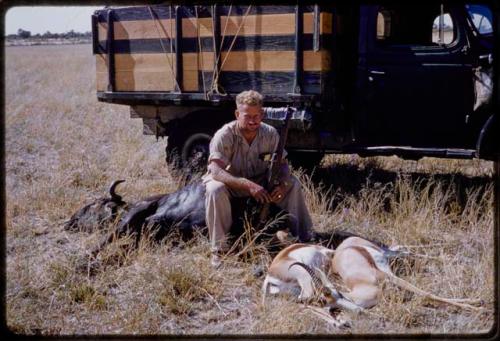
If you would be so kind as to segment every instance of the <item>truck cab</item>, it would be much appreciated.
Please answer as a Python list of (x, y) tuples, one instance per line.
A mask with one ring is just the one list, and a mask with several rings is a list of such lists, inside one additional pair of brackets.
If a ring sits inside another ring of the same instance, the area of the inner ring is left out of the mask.
[(408, 157), (434, 156), (471, 157), (478, 156), (481, 146), (481, 130), (493, 115), (491, 98), (493, 93), (492, 70), (493, 25), (491, 11), (487, 6), (473, 5), (417, 4), (413, 5), (392, 3), (387, 5), (361, 6), (359, 14), (358, 49), (352, 105), (354, 149), (366, 149), (366, 154), (397, 154)]

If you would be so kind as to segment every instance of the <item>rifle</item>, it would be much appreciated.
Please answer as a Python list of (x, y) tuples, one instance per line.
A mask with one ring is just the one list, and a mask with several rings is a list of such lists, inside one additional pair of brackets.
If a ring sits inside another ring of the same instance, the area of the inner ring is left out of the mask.
[[(275, 186), (279, 185), (279, 175), (283, 158), (284, 147), (285, 147), (288, 131), (293, 110), (290, 106), (287, 106), (285, 119), (280, 131), (280, 135), (279, 142), (276, 152), (272, 154), (272, 156), (267, 176), (266, 189), (270, 194)], [(270, 203), (265, 203), (262, 207), (259, 217), (259, 223), (261, 227), (267, 219), (269, 214)]]

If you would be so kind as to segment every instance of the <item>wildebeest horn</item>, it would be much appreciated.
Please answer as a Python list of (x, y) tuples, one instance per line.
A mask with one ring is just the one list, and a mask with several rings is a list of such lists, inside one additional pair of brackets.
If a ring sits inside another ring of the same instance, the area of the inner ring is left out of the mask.
[(124, 180), (115, 180), (111, 185), (109, 189), (109, 192), (113, 201), (122, 201), (122, 197), (119, 195), (115, 193), (115, 188), (121, 183), (126, 181)]

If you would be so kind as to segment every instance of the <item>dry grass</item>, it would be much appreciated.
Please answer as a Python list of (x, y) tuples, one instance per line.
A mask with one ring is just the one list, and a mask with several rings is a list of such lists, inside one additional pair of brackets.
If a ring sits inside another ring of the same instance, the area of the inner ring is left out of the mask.
[(485, 333), (493, 327), (493, 166), (491, 162), (426, 159), (417, 162), (391, 158), (359, 158), (351, 155), (327, 157), (312, 177), (300, 173), (316, 229), (322, 231), (346, 230), (386, 242), (408, 245), (413, 251), (429, 256), (401, 266), (401, 276), (423, 288), (443, 296), (480, 298), (485, 301), (486, 311), (477, 313), (439, 305), (408, 294), (387, 283), (381, 304), (364, 314), (351, 317), (351, 330), (337, 330), (303, 310), (301, 304), (283, 297), (273, 298), (265, 307), (260, 304), (260, 288), (263, 278), (253, 275), (269, 264), (270, 256), (257, 245), (225, 258), (223, 267), (216, 271), (209, 266), (209, 243), (201, 234), (189, 242), (174, 246), (170, 241), (159, 245), (144, 239), (137, 250), (125, 252), (119, 245), (131, 242), (127, 239), (114, 243), (101, 254), (101, 262), (97, 265), (87, 259), (87, 252), (97, 241), (99, 234), (69, 233), (62, 230), (62, 222), (86, 202), (103, 194), (110, 181), (121, 178), (128, 180), (120, 189), (128, 201), (157, 193), (174, 191), (183, 181), (164, 164), (165, 141), (143, 136), (141, 122), (129, 118), (128, 107), (98, 103), (95, 94), (95, 68), (90, 46), (6, 47), (6, 225), (6, 313), (8, 327), (16, 333), (60, 335), (85, 334), (247, 334)]

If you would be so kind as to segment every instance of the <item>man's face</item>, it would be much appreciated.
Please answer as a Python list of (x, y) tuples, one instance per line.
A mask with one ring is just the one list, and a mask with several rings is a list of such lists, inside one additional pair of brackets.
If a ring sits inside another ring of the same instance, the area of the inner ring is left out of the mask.
[(238, 107), (235, 113), (239, 128), (244, 132), (256, 132), (260, 126), (263, 116), (262, 107), (257, 105), (258, 106), (251, 106), (244, 104)]

